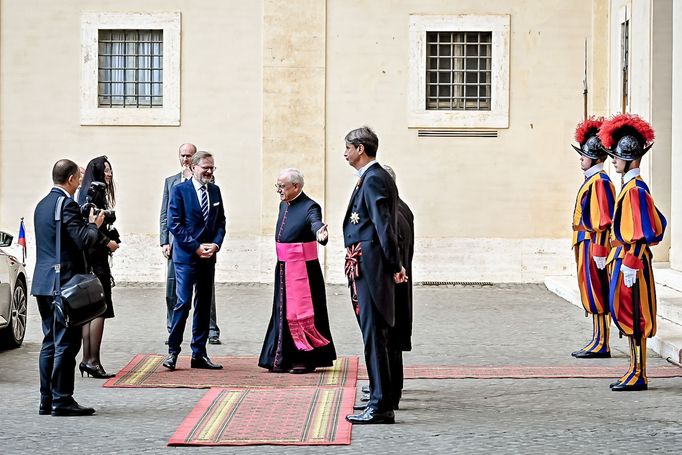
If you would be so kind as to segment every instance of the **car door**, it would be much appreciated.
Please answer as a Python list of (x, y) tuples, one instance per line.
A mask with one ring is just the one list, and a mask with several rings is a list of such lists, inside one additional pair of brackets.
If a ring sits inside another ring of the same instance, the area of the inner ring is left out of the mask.
[(0, 327), (5, 326), (8, 322), (8, 317), (11, 295), (12, 295), (11, 291), (10, 282), (8, 256), (0, 249)]

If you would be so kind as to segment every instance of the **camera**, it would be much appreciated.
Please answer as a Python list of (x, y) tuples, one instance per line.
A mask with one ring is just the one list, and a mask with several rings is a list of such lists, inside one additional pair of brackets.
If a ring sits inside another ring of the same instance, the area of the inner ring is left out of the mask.
[(115, 210), (104, 210), (97, 207), (100, 205), (104, 205), (106, 198), (106, 187), (104, 183), (95, 181), (93, 181), (87, 191), (86, 198), (86, 202), (81, 207), (81, 213), (87, 220), (91, 209), (94, 209), (94, 214), (97, 215), (102, 211), (104, 212), (104, 224), (113, 224), (116, 220)]

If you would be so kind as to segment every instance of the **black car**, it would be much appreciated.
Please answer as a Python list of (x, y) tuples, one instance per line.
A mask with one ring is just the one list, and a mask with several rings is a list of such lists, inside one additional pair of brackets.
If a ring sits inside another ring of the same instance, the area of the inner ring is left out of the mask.
[(13, 238), (10, 234), (0, 231), (0, 349), (9, 349), (18, 347), (22, 344), (26, 330), (27, 312), (27, 278), (23, 264), (15, 257), (6, 253), (2, 249), (10, 246)]

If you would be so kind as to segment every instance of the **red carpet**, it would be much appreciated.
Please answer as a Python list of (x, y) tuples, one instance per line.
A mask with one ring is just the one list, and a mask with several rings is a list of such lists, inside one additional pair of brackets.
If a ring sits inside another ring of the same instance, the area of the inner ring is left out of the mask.
[(345, 421), (344, 415), (351, 414), (356, 392), (355, 386), (347, 387), (304, 387), (284, 389), (236, 389), (214, 388), (208, 391), (170, 439), (168, 445), (257, 445), (261, 444), (284, 445), (324, 445), (351, 444), (351, 424)]
[[(619, 378), (627, 369), (628, 365), (624, 364), (616, 367), (596, 366), (507, 366), (487, 367), (465, 366), (440, 366), (434, 365), (404, 366), (404, 379), (531, 379), (535, 378), (550, 379), (577, 378)], [(682, 369), (675, 366), (647, 367), (647, 374), (649, 378), (659, 378), (682, 377)], [(359, 372), (359, 379), (367, 379), (367, 374), (363, 365)]]
[(139, 354), (114, 377), (104, 382), (104, 387), (130, 387), (205, 388), (217, 387), (232, 388), (281, 388), (304, 387), (355, 387), (357, 378), (358, 357), (339, 357), (333, 367), (320, 369), (310, 374), (297, 375), (285, 373), (271, 373), (257, 366), (257, 358), (240, 356), (213, 357), (214, 361), (225, 367), (221, 370), (190, 369), (190, 356), (179, 356), (176, 371), (169, 371), (161, 365), (166, 356), (158, 354)]

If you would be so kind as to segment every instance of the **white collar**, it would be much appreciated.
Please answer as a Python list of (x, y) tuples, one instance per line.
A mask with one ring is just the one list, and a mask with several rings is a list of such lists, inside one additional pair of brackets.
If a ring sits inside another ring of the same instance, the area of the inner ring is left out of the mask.
[(203, 184), (195, 179), (196, 178), (192, 177), (191, 180), (194, 187), (196, 191), (200, 191), (199, 190), (201, 186), (206, 186), (207, 190), (208, 189), (207, 184)]
[(603, 169), (604, 164), (602, 163), (598, 163), (593, 166), (588, 169), (588, 170), (584, 171), (585, 178), (589, 178), (602, 171)]
[(640, 175), (640, 168), (633, 168), (623, 175), (622, 179), (624, 184), (628, 182), (636, 177)]
[(361, 168), (356, 171), (356, 173), (358, 177), (362, 177), (367, 170), (373, 165), (379, 163), (375, 160), (373, 160)]

